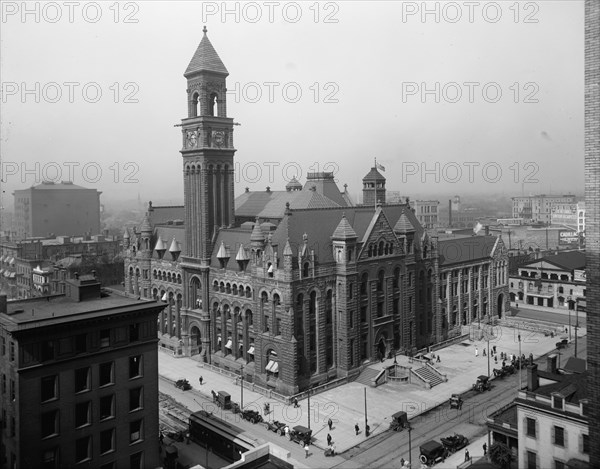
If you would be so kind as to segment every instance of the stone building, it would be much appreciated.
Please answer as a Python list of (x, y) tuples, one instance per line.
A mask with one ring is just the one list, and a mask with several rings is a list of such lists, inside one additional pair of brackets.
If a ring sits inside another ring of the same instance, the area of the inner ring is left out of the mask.
[(353, 206), (345, 191), (340, 191), (330, 173), (311, 173), (304, 185), (294, 180), (282, 191), (246, 192), (234, 200), (233, 185), (233, 119), (227, 116), (226, 69), (205, 34), (186, 71), (188, 116), (182, 120), (182, 150), (184, 181), (184, 207), (156, 207), (151, 204), (142, 224), (124, 235), (125, 289), (130, 295), (164, 300), (168, 305), (158, 319), (159, 345), (177, 356), (195, 356), (218, 367), (243, 374), (245, 379), (290, 396), (327, 380), (358, 374), (364, 363), (398, 351), (411, 352), (462, 333), (462, 327), (477, 321), (490, 321), (504, 311), (508, 304), (506, 251), (500, 237), (480, 236), (439, 241), (424, 230), (408, 204), (386, 204), (385, 178), (373, 167), (363, 179), (363, 205)]

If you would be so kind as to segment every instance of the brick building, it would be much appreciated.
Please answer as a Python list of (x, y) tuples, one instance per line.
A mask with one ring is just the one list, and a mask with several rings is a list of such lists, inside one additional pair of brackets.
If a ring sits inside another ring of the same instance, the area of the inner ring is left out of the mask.
[(573, 195), (550, 195), (543, 194), (539, 195), (512, 197), (513, 207), (513, 218), (522, 218), (527, 222), (550, 224), (552, 221), (552, 207), (557, 207), (574, 206), (576, 211), (577, 198)]
[(358, 374), (363, 363), (400, 350), (410, 352), (462, 333), (462, 325), (490, 321), (505, 312), (508, 304), (508, 257), (501, 238), (480, 236), (439, 241), (424, 230), (408, 204), (386, 204), (385, 179), (374, 166), (363, 179), (363, 205), (354, 206), (328, 173), (311, 173), (305, 185), (292, 180), (285, 191), (246, 192), (233, 200), (233, 120), (226, 115), (226, 69), (205, 34), (184, 76), (187, 80), (188, 116), (182, 120), (184, 187), (184, 207), (151, 207), (140, 226), (124, 234), (125, 288), (130, 295), (165, 300), (167, 307), (158, 320), (160, 345), (178, 356), (200, 355), (202, 360), (225, 369), (244, 373), (245, 379), (290, 395), (327, 380)]
[[(600, 3), (593, 0), (585, 0), (585, 191), (586, 223), (585, 231), (586, 237), (587, 290), (588, 328), (588, 369), (590, 373), (589, 388), (591, 410), (590, 425), (590, 439), (594, 442), (600, 441), (600, 275)], [(591, 467), (600, 467), (600, 445), (592, 444), (590, 461)]]
[(36, 186), (14, 192), (15, 224), (16, 235), (18, 239), (42, 236), (47, 236), (51, 234), (73, 236), (100, 232), (100, 192), (94, 189), (89, 189), (64, 181), (59, 184), (46, 181)]
[(7, 302), (5, 296), (0, 297), (0, 360), (2, 377), (2, 425), (0, 453), (1, 467), (37, 468), (53, 468), (74, 467), (78, 464), (101, 468), (130, 467), (134, 468), (157, 467), (160, 463), (158, 451), (158, 361), (156, 343), (156, 318), (165, 304), (135, 300), (119, 295), (102, 293), (99, 282), (92, 276), (81, 276), (67, 283), (67, 294), (36, 299)]

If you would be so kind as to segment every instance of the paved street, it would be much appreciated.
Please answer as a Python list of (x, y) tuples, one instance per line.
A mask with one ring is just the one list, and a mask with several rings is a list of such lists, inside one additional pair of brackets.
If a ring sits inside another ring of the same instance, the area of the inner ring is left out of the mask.
[[(367, 415), (373, 438), (378, 438), (389, 426), (391, 414), (399, 410), (405, 410), (411, 419), (446, 402), (451, 394), (470, 390), (478, 375), (488, 375), (488, 357), (483, 357), (483, 349), (488, 346), (486, 341), (464, 341), (436, 352), (442, 359), (434, 366), (448, 377), (448, 381), (428, 390), (413, 384), (386, 384), (376, 388), (366, 387)], [(364, 444), (366, 439), (364, 432), (365, 412), (365, 386), (359, 383), (352, 382), (311, 397), (310, 425), (314, 436), (313, 444), (320, 449), (326, 447), (327, 421), (330, 417), (335, 424), (331, 433), (338, 452), (342, 453), (359, 444)], [(161, 351), (159, 355), (159, 371), (162, 376), (171, 381), (186, 377), (195, 389), (207, 399), (188, 402), (191, 412), (204, 408), (213, 411), (218, 411), (212, 403), (211, 390), (230, 392), (233, 401), (240, 402), (240, 386), (236, 379), (205, 368), (203, 364), (189, 358), (178, 358)], [(496, 345), (497, 351), (515, 354), (521, 353), (527, 356), (532, 353), (536, 358), (554, 349), (557, 339), (537, 332), (521, 330), (521, 346), (519, 351), (518, 330), (496, 326), (494, 338), (490, 340), (490, 346)], [(290, 426), (299, 425), (308, 426), (307, 399), (300, 401), (300, 409), (284, 405), (249, 389), (244, 389), (244, 407), (256, 409), (262, 413), (264, 404), (269, 402), (272, 412), (269, 417), (274, 420), (286, 421)], [(278, 437), (271, 433), (266, 436), (280, 446), (291, 449), (293, 457), (304, 458), (301, 448)], [(193, 396), (173, 389), (172, 385), (165, 388), (175, 399)], [(397, 356), (398, 363), (407, 366), (419, 366), (403, 356)], [(376, 363), (369, 366), (377, 370), (394, 363), (391, 358), (382, 363)], [(328, 457), (324, 462), (328, 467), (336, 462)], [(359, 436), (354, 433), (354, 426), (357, 422), (360, 428)], [(496, 365), (493, 360), (489, 360), (490, 372)], [(316, 460), (306, 461), (316, 468)], [(203, 376), (203, 386), (197, 380)], [(476, 347), (479, 353), (475, 356)]]

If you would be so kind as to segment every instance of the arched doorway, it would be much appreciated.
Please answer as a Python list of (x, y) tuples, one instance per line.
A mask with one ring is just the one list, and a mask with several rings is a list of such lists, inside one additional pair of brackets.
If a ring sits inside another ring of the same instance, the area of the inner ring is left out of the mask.
[(190, 355), (196, 355), (202, 351), (201, 338), (201, 334), (199, 328), (196, 326), (192, 326), (190, 333)]
[(386, 356), (386, 342), (383, 337), (381, 337), (378, 343), (377, 348), (377, 357), (381, 362)]
[(504, 308), (504, 296), (501, 292), (501, 294), (499, 294), (497, 301), (497, 312), (499, 320), (501, 317), (502, 319), (502, 315)]

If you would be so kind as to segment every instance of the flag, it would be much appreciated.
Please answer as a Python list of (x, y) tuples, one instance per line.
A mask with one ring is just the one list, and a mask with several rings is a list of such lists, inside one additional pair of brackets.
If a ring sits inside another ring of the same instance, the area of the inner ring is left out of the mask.
[(385, 171), (385, 167), (382, 165), (378, 163), (376, 163), (377, 170), (378, 169), (382, 171)]

